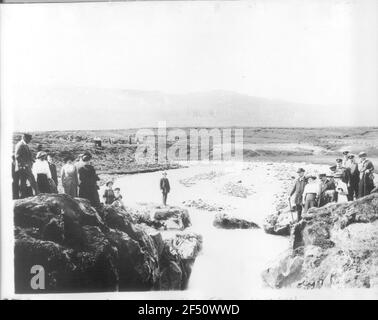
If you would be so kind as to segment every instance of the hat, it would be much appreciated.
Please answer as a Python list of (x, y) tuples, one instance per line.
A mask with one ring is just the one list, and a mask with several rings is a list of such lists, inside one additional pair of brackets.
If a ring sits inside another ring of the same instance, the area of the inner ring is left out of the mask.
[(107, 183), (106, 181), (106, 186), (109, 186), (109, 184), (114, 184), (113, 181), (108, 181)]
[(297, 173), (301, 173), (306, 171), (303, 169), (303, 168), (299, 168), (297, 171)]
[(338, 158), (337, 160), (336, 158), (336, 163), (342, 163), (344, 161), (342, 159)]
[(87, 151), (83, 153), (82, 158), (83, 161), (88, 161), (92, 159), (92, 156), (90, 152)]
[(358, 156), (361, 158), (364, 157), (367, 157), (367, 153), (365, 152), (361, 152), (361, 154), (360, 152)]
[(308, 177), (307, 175), (307, 179), (311, 179), (315, 180), (318, 178), (314, 175), (309, 175)]
[(347, 155), (351, 152), (349, 151), (345, 151), (344, 150), (343, 155)]
[(348, 159), (354, 159), (355, 157), (355, 155), (353, 154), (349, 154), (348, 157)]
[(47, 153), (43, 151), (39, 151), (36, 156), (37, 159), (39, 159), (47, 156)]
[(323, 178), (328, 176), (324, 173), (320, 174), (319, 173), (319, 178)]
[(31, 139), (32, 137), (32, 135), (28, 133), (23, 133), (23, 137), (26, 138), (27, 138)]
[(338, 166), (334, 165), (330, 167), (329, 166), (330, 171), (335, 171), (337, 167)]

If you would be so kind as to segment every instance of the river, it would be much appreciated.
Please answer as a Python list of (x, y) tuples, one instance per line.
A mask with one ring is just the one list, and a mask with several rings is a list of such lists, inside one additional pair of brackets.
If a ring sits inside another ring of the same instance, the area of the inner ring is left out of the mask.
[[(212, 223), (216, 213), (191, 207), (189, 209), (192, 226), (185, 231), (200, 233), (203, 237), (203, 248), (194, 265), (188, 288), (188, 294), (196, 292), (202, 296), (210, 298), (221, 297), (232, 295), (239, 298), (250, 297), (254, 290), (261, 290), (264, 286), (260, 275), (267, 263), (275, 259), (283, 252), (288, 249), (290, 239), (283, 237), (268, 235), (262, 229), (240, 230), (226, 230), (215, 228)], [(171, 186), (171, 192), (168, 199), (168, 204), (183, 207), (183, 201), (202, 199), (203, 202), (223, 207), (225, 212), (257, 223), (261, 226), (265, 216), (274, 211), (275, 195), (282, 191), (282, 184), (278, 178), (279, 172), (275, 172), (275, 164), (257, 163), (247, 164), (222, 162), (224, 163), (205, 163), (193, 164), (186, 168), (171, 170), (167, 171)], [(146, 203), (161, 203), (161, 194), (159, 188), (159, 181), (161, 177), (161, 172), (154, 172), (123, 176), (116, 181), (114, 187), (120, 187), (126, 206), (134, 207)]]

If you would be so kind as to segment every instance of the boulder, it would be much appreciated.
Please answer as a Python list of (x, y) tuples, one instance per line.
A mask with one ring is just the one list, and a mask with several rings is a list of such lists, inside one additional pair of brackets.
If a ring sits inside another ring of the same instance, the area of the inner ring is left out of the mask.
[(191, 226), (190, 216), (188, 210), (183, 208), (172, 206), (161, 206), (150, 204), (143, 204), (140, 208), (136, 209), (132, 209), (135, 220), (139, 223), (143, 223), (156, 229), (161, 230), (183, 230)]
[(291, 231), (291, 227), (293, 223), (292, 212), (291, 214), (290, 210), (287, 210), (283, 211), (278, 211), (277, 213), (269, 215), (265, 218), (263, 225), (264, 231), (269, 234), (284, 236), (289, 236)]
[(172, 237), (165, 240), (165, 244), (163, 255), (163, 270), (161, 276), (161, 280), (160, 284), (163, 289), (168, 289), (181, 290), (186, 288), (190, 277), (193, 264), (202, 248), (202, 237), (199, 235), (191, 233), (187, 233), (183, 234), (177, 234)]
[(222, 213), (218, 213), (217, 215), (216, 213), (214, 220), (213, 225), (218, 228), (229, 229), (252, 229), (259, 228), (259, 226), (253, 222), (248, 221), (238, 218)]
[(15, 201), (14, 211), (15, 233), (15, 287), (17, 293), (36, 293), (30, 286), (31, 268), (35, 265), (43, 266), (45, 270), (45, 281), (46, 289), (40, 292), (79, 292), (157, 290), (185, 289), (190, 275), (191, 267), (201, 247), (199, 243), (195, 245), (194, 236), (177, 236), (174, 241), (163, 240), (161, 233), (143, 224), (138, 224), (130, 213), (121, 208), (106, 205), (97, 211), (85, 200), (61, 194), (41, 194), (34, 197)]
[(291, 235), (291, 249), (276, 261), (272, 262), (270, 266), (264, 271), (262, 276), (264, 281), (269, 287), (278, 288), (303, 288), (307, 289), (318, 288), (378, 288), (378, 194), (373, 194), (353, 202), (341, 204), (331, 204), (321, 208), (311, 209), (301, 222), (294, 226)]

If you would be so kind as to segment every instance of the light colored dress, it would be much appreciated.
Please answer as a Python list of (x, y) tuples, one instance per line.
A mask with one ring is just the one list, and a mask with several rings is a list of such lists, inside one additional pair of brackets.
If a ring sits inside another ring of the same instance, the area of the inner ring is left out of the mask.
[(62, 184), (64, 189), (64, 193), (65, 193), (73, 197), (77, 197), (78, 181), (78, 175), (76, 166), (73, 164), (69, 164), (67, 163), (62, 167), (61, 172), (61, 176)]
[(338, 203), (344, 203), (348, 202), (348, 196), (347, 198), (348, 193), (348, 189), (347, 185), (343, 182), (341, 181), (337, 181), (336, 186), (336, 190), (338, 194)]

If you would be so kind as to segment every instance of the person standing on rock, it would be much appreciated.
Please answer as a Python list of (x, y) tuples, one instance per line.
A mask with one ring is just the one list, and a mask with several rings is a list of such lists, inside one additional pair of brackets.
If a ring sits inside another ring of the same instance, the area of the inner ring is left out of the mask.
[(292, 196), (295, 195), (295, 202), (298, 219), (296, 220), (300, 221), (303, 208), (303, 195), (305, 187), (307, 183), (305, 177), (305, 171), (303, 168), (299, 168), (297, 172), (298, 176), (299, 176), (295, 183), (295, 184), (290, 194), (289, 201), (290, 201)]
[(106, 184), (106, 189), (104, 190), (103, 199), (105, 203), (105, 204), (110, 205), (115, 201), (115, 194), (112, 187), (113, 187), (113, 183), (112, 181), (108, 181)]
[(336, 167), (335, 174), (341, 175), (341, 179), (342, 179), (344, 183), (347, 183), (347, 168), (342, 164), (344, 164), (343, 159), (339, 158), (340, 159), (336, 159)]
[(99, 188), (96, 182), (100, 180), (96, 173), (95, 169), (90, 163), (92, 156), (89, 152), (83, 154), (81, 163), (78, 170), (79, 182), (79, 197), (84, 198), (90, 201), (91, 205), (97, 209), (100, 205), (100, 201), (98, 191)]
[(309, 176), (307, 180), (308, 180), (308, 182), (305, 186), (303, 193), (304, 207), (304, 213), (307, 213), (309, 209), (316, 206), (316, 201), (318, 200), (320, 191), (319, 186), (320, 185), (316, 183), (316, 176)]
[(46, 152), (42, 151), (41, 151), (37, 153), (37, 154), (35, 163), (34, 163), (32, 171), (35, 177), (39, 191), (43, 193), (52, 193), (52, 189), (51, 186), (50, 181), (52, 178), (50, 169), (49, 165), (47, 161), (47, 156)]
[(35, 179), (32, 170), (34, 160), (32, 153), (29, 148), (28, 144), (32, 141), (32, 135), (25, 133), (20, 141), (16, 144), (15, 149), (15, 161), (16, 159), (15, 167), (15, 171), (17, 176), (19, 180), (20, 192), (20, 197), (23, 198), (27, 197), (27, 182), (28, 180), (35, 194), (39, 194), (39, 190)]
[(321, 190), (319, 192), (318, 207), (321, 207), (333, 201), (335, 197), (334, 195), (336, 187), (334, 181), (332, 181), (328, 179), (326, 174), (324, 173), (319, 175), (320, 183), (319, 189)]
[(166, 206), (167, 204), (167, 200), (168, 194), (170, 191), (170, 185), (169, 181), (167, 177), (167, 173), (165, 172), (163, 172), (163, 176), (160, 181), (160, 189), (162, 192), (163, 205)]
[(64, 162), (65, 163), (61, 170), (61, 179), (64, 190), (64, 193), (69, 195), (72, 197), (77, 197), (78, 181), (78, 171), (76, 167), (73, 162), (74, 160), (73, 156), (69, 155), (69, 156), (65, 157)]
[(360, 177), (359, 188), (358, 197), (360, 198), (369, 195), (374, 188), (374, 177), (373, 173), (374, 171), (374, 167), (373, 163), (369, 160), (367, 159), (367, 155), (364, 151), (359, 154), (360, 162)]
[(49, 154), (47, 157), (47, 159), (49, 166), (51, 174), (52, 179), (55, 185), (56, 186), (52, 186), (54, 194), (58, 192), (57, 187), (58, 189), (58, 180), (57, 169), (55, 164), (53, 160), (53, 156)]
[(350, 165), (350, 161), (349, 154), (350, 156), (350, 151), (344, 151), (343, 154), (343, 160), (342, 165), (343, 167), (348, 168)]
[(348, 200), (351, 201), (358, 198), (359, 185), (360, 179), (360, 174), (357, 162), (356, 161), (355, 157), (353, 154), (349, 154), (348, 159), (349, 157), (349, 165), (347, 169), (347, 175), (348, 195)]
[(346, 183), (344, 183), (343, 179), (343, 175), (340, 173), (336, 173), (334, 177), (336, 185), (337, 199), (336, 203), (344, 203), (348, 202), (348, 187)]

